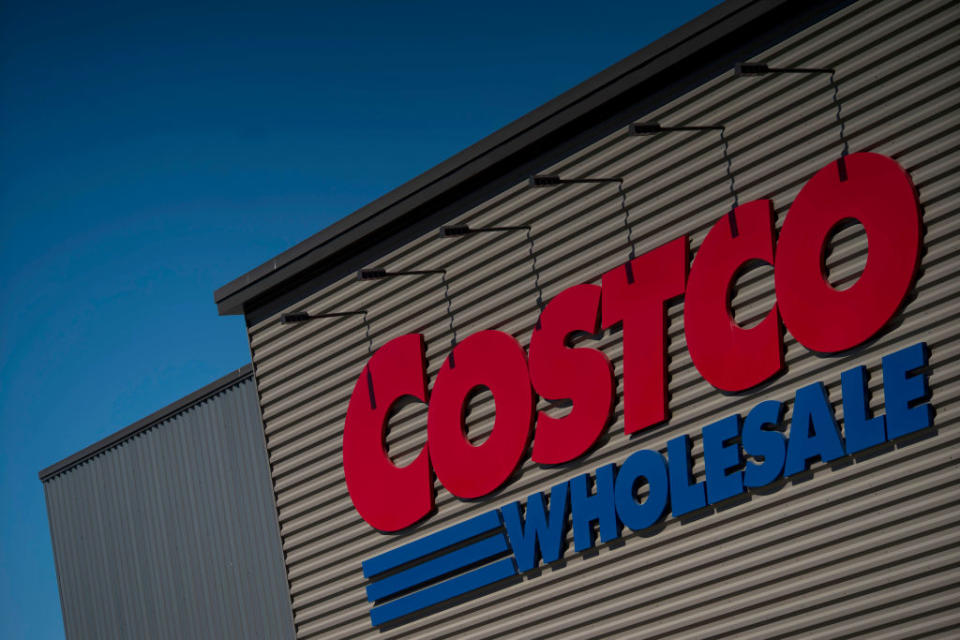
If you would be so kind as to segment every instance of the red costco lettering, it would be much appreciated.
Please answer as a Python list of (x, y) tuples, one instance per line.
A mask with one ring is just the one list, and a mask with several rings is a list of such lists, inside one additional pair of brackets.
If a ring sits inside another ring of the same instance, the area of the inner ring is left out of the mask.
[(395, 466), (388, 456), (385, 447), (385, 432), (391, 410), (402, 397), (411, 396), (422, 402), (427, 402), (426, 368), (423, 335), (409, 334), (395, 338), (376, 351), (368, 362), (355, 385), (347, 411), (343, 441), (343, 460), (346, 483), (353, 503), (363, 518), (375, 528), (385, 531), (396, 531), (407, 527), (424, 517), (434, 508), (433, 480), (428, 450), (426, 446), (412, 463), (402, 468)]
[[(515, 338), (500, 331), (481, 331), (469, 337), (453, 349), (456, 367), (451, 367), (451, 357), (445, 361), (437, 376), (428, 412), (428, 446), (435, 470), (442, 484), (454, 495), (467, 499), (480, 497), (493, 491), (506, 481), (520, 463), (529, 441), (534, 404), (533, 393), (530, 386), (525, 352)], [(486, 441), (476, 447), (468, 441), (465, 424), (467, 403), (472, 393), (480, 387), (487, 387), (493, 393), (496, 411), (494, 427)]]
[[(840, 181), (837, 161), (815, 173), (798, 194), (783, 225), (778, 243), (775, 276), (776, 296), (785, 325), (792, 335), (809, 350), (833, 354), (854, 347), (873, 337), (896, 313), (912, 284), (919, 258), (920, 242), (920, 215), (914, 187), (907, 172), (891, 158), (874, 153), (856, 153), (845, 158), (847, 180)], [(868, 253), (865, 271), (851, 288), (838, 292), (824, 278), (823, 261), (825, 245), (833, 230), (848, 218), (859, 221), (867, 233)]]
[(739, 233), (732, 235), (728, 216), (721, 217), (709, 231), (696, 255), (687, 284), (684, 312), (684, 327), (689, 353), (699, 373), (716, 388), (732, 392), (742, 391), (761, 383), (780, 371), (783, 365), (780, 323), (776, 304), (756, 327), (745, 329), (738, 326), (731, 316), (729, 303), (736, 276), (750, 261), (759, 260), (772, 265), (774, 259), (773, 211), (771, 200), (757, 200), (738, 207), (734, 212)]
[[(842, 181), (836, 161), (815, 174), (802, 189), (786, 217), (774, 251), (773, 204), (768, 200), (751, 201), (735, 209), (738, 232), (734, 238), (726, 214), (715, 223), (700, 246), (688, 278), (689, 248), (684, 235), (602, 275), (602, 287), (583, 283), (563, 291), (547, 304), (530, 340), (529, 361), (515, 337), (496, 331), (481, 331), (460, 343), (438, 373), (428, 405), (427, 445), (412, 464), (400, 468), (391, 463), (384, 448), (384, 434), (391, 407), (405, 395), (427, 403), (423, 337), (409, 334), (392, 340), (375, 352), (357, 381), (348, 407), (343, 442), (344, 470), (350, 495), (363, 519), (378, 529), (395, 532), (430, 514), (434, 503), (432, 468), (450, 493), (464, 499), (483, 497), (503, 485), (519, 466), (529, 444), (537, 391), (544, 399), (573, 401), (571, 411), (561, 419), (538, 413), (532, 449), (533, 461), (543, 464), (567, 463), (589, 450), (609, 424), (615, 388), (609, 361), (598, 349), (568, 347), (570, 333), (623, 325), (623, 392), (625, 433), (632, 433), (668, 418), (666, 374), (666, 303), (685, 295), (684, 326), (690, 356), (701, 375), (719, 390), (741, 392), (767, 380), (784, 368), (782, 323), (805, 348), (827, 354), (853, 348), (877, 334), (897, 312), (913, 283), (920, 251), (920, 212), (909, 175), (894, 160), (874, 153), (857, 153), (845, 157), (846, 178)], [(869, 248), (865, 272), (849, 290), (837, 291), (825, 280), (823, 259), (826, 243), (837, 226), (852, 218), (866, 229)], [(752, 259), (774, 265), (776, 302), (759, 325), (745, 330), (734, 323), (729, 308), (731, 288), (739, 271)], [(478, 447), (467, 441), (464, 413), (471, 394), (484, 386), (493, 392), (496, 414), (492, 434)]]
[(578, 331), (596, 334), (600, 331), (601, 288), (595, 285), (581, 284), (561, 292), (547, 304), (540, 317), (541, 328), (533, 332), (530, 342), (530, 379), (535, 390), (541, 397), (552, 400), (570, 399), (573, 405), (569, 413), (562, 418), (554, 418), (541, 411), (537, 414), (536, 433), (531, 458), (539, 464), (558, 464), (571, 461), (586, 452), (597, 440), (609, 421), (614, 399), (613, 369), (607, 357), (599, 350), (586, 348), (571, 348), (565, 344), (570, 333)]
[(603, 327), (608, 328), (619, 322), (623, 322), (623, 354), (624, 416), (625, 432), (629, 434), (665, 420), (667, 416), (666, 357), (666, 302), (684, 293), (689, 253), (687, 237), (683, 236), (634, 259), (624, 267), (619, 267), (603, 275)]

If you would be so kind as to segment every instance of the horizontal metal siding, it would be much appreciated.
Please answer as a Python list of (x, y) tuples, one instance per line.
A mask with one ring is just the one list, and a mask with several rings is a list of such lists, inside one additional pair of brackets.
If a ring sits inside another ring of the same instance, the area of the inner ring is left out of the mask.
[[(836, 67), (850, 151), (876, 151), (893, 157), (910, 172), (919, 193), (925, 229), (921, 274), (906, 306), (876, 341), (835, 358), (818, 358), (786, 334), (786, 374), (746, 395), (719, 394), (699, 376), (686, 351), (680, 302), (668, 308), (670, 422), (626, 438), (622, 428), (622, 401), (600, 446), (575, 464), (542, 469), (528, 460), (506, 486), (481, 504), (458, 501), (437, 484), (437, 514), (400, 535), (383, 536), (366, 525), (353, 508), (344, 483), (341, 454), (342, 423), (353, 384), (369, 354), (360, 318), (317, 320), (301, 326), (281, 325), (277, 315), (249, 328), (298, 637), (513, 637), (601, 637), (630, 629), (624, 637), (775, 637), (793, 634), (836, 637), (896, 621), (899, 636), (960, 624), (953, 609), (960, 577), (957, 481), (960, 284), (960, 180), (958, 3), (942, 0), (859, 2), (753, 58), (777, 66)], [(845, 466), (816, 465), (809, 482), (792, 483), (690, 524), (669, 517), (655, 536), (628, 535), (622, 545), (586, 557), (568, 552), (565, 566), (389, 631), (371, 629), (359, 561), (479, 512), (515, 500), (644, 447), (664, 451), (667, 440), (685, 432), (694, 436), (695, 474), (703, 475), (699, 430), (704, 425), (768, 398), (791, 404), (795, 388), (823, 379), (840, 419), (839, 372), (861, 363), (871, 370), (871, 407), (882, 410), (879, 357), (920, 340), (929, 342), (937, 433), (933, 438)], [(740, 202), (771, 197), (780, 227), (798, 191), (813, 173), (839, 156), (840, 140), (828, 78), (822, 75), (737, 78), (729, 72), (637, 120), (725, 126)], [(694, 252), (713, 223), (730, 208), (730, 195), (718, 138), (715, 132), (631, 137), (622, 129), (543, 171), (569, 177), (622, 176), (638, 254), (687, 233)], [(574, 284), (593, 281), (628, 257), (620, 200), (615, 185), (578, 185), (536, 190), (521, 183), (452, 221), (478, 226), (531, 224), (545, 300)], [(376, 262), (391, 269), (447, 269), (458, 336), (492, 328), (510, 332), (526, 345), (538, 311), (525, 238), (518, 233), (442, 239), (431, 233)], [(448, 352), (450, 337), (439, 277), (365, 282), (346, 277), (284, 311), (368, 310), (375, 347), (404, 332), (424, 333), (431, 381)], [(389, 453), (400, 463), (411, 461), (426, 441), (424, 405), (408, 405), (392, 420), (387, 438)], [(732, 302), (738, 320), (760, 319), (774, 303), (772, 269), (759, 269), (740, 279)], [(854, 227), (839, 235), (827, 262), (832, 280), (850, 282), (865, 262), (866, 241)], [(481, 437), (492, 426), (493, 406), (488, 397), (471, 410), (470, 435)], [(613, 362), (619, 383), (622, 370), (621, 335), (615, 329), (596, 343)], [(540, 410), (564, 412), (541, 401)]]
[(44, 482), (67, 638), (293, 638), (293, 628), (254, 382), (250, 377)]

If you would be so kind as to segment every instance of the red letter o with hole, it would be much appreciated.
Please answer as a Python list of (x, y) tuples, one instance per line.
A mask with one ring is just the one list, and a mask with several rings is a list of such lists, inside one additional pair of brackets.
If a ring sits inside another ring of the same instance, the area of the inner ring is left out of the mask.
[[(792, 205), (780, 233), (776, 254), (775, 285), (779, 309), (786, 328), (805, 348), (824, 353), (835, 353), (857, 346), (874, 336), (896, 313), (912, 285), (918, 263), (920, 244), (920, 216), (914, 188), (907, 172), (891, 158), (873, 153), (856, 153), (845, 157), (846, 180), (841, 180), (837, 161), (817, 172), (802, 189)], [(868, 254), (865, 269), (855, 285), (843, 291), (836, 290), (827, 281), (823, 268), (825, 245), (835, 227), (849, 218), (863, 224), (868, 243)]]
[[(488, 330), (473, 334), (452, 349), (456, 367), (451, 367), (450, 356), (442, 365), (432, 390), (428, 413), (428, 445), (433, 466), (439, 480), (455, 496), (467, 499), (482, 497), (500, 487), (510, 476), (521, 461), (529, 441), (534, 403), (524, 350), (514, 337), (499, 331)], [(477, 447), (468, 441), (465, 426), (466, 405), (472, 391), (479, 387), (487, 387), (493, 394), (496, 413), (493, 429), (486, 441)]]

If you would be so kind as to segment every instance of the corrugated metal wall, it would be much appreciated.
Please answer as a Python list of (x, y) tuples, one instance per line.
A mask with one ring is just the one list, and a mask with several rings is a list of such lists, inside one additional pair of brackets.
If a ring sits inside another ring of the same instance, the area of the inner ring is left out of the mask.
[(294, 637), (288, 593), (283, 569), (254, 382), (251, 376), (109, 449), (44, 481), (67, 638), (72, 640), (118, 638), (253, 639)]
[[(839, 637), (855, 632), (873, 637), (904, 637), (960, 626), (960, 468), (955, 459), (960, 448), (960, 277), (960, 108), (960, 5), (952, 0), (859, 1), (752, 59), (776, 66), (834, 67), (851, 150), (889, 154), (910, 172), (919, 192), (925, 230), (921, 275), (905, 308), (877, 339), (840, 357), (823, 358), (809, 352), (787, 334), (786, 374), (752, 392), (734, 396), (719, 393), (700, 377), (689, 359), (682, 329), (682, 302), (669, 308), (670, 422), (626, 439), (622, 430), (622, 400), (602, 445), (577, 464), (543, 469), (526, 459), (520, 474), (487, 500), (464, 503), (438, 486), (436, 515), (399, 535), (383, 536), (363, 522), (348, 497), (342, 469), (341, 436), (349, 395), (368, 355), (361, 319), (318, 320), (299, 326), (281, 325), (276, 315), (249, 328), (299, 638), (602, 637)], [(839, 373), (861, 363), (871, 371), (871, 408), (882, 411), (880, 356), (924, 339), (930, 345), (936, 435), (876, 457), (840, 465), (815, 464), (810, 481), (779, 483), (775, 491), (755, 492), (749, 502), (686, 524), (670, 517), (655, 536), (627, 535), (623, 545), (583, 556), (568, 550), (565, 566), (385, 632), (370, 627), (360, 560), (493, 508), (645, 448), (665, 451), (667, 440), (685, 432), (694, 436), (695, 473), (703, 479), (700, 427), (769, 398), (792, 404), (793, 391), (811, 381), (823, 380), (840, 419)], [(839, 155), (841, 144), (827, 75), (788, 75), (736, 78), (731, 71), (637, 120), (725, 126), (740, 202), (772, 197), (779, 227), (804, 181)], [(709, 228), (731, 205), (717, 133), (672, 133), (651, 137), (629, 137), (625, 128), (543, 171), (569, 177), (623, 176), (638, 254), (687, 233), (695, 252)], [(591, 282), (628, 258), (617, 187), (585, 184), (543, 190), (519, 184), (452, 221), (476, 226), (532, 224), (545, 299), (576, 283)], [(526, 346), (538, 312), (524, 234), (443, 239), (432, 232), (377, 262), (392, 269), (447, 269), (459, 337), (490, 327), (510, 332)], [(285, 311), (368, 310), (376, 347), (407, 331), (425, 333), (431, 381), (447, 353), (450, 340), (439, 278), (424, 277), (365, 283), (349, 277), (316, 293)], [(426, 408), (416, 403), (401, 410), (387, 437), (390, 454), (401, 463), (410, 462), (425, 443)], [(760, 319), (774, 303), (772, 269), (760, 269), (740, 281), (733, 304), (738, 319)], [(840, 236), (829, 259), (831, 278), (850, 280), (865, 263), (866, 241), (853, 229)], [(471, 437), (492, 427), (490, 395), (471, 411)], [(621, 335), (608, 331), (599, 344), (621, 374)]]

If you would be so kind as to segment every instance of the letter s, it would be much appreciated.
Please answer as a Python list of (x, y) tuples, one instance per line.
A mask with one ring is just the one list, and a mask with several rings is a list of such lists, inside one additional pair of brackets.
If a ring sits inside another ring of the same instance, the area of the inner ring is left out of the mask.
[(556, 419), (543, 412), (538, 412), (532, 455), (533, 461), (543, 464), (558, 464), (571, 461), (586, 452), (597, 440), (609, 420), (613, 404), (613, 369), (605, 355), (597, 349), (568, 347), (565, 342), (568, 335), (576, 330), (597, 334), (600, 329), (601, 286), (582, 284), (567, 288), (549, 302), (541, 315), (540, 328), (533, 331), (529, 349), (529, 364), (530, 378), (534, 388), (541, 397), (556, 400), (569, 398), (574, 404), (568, 415)]

